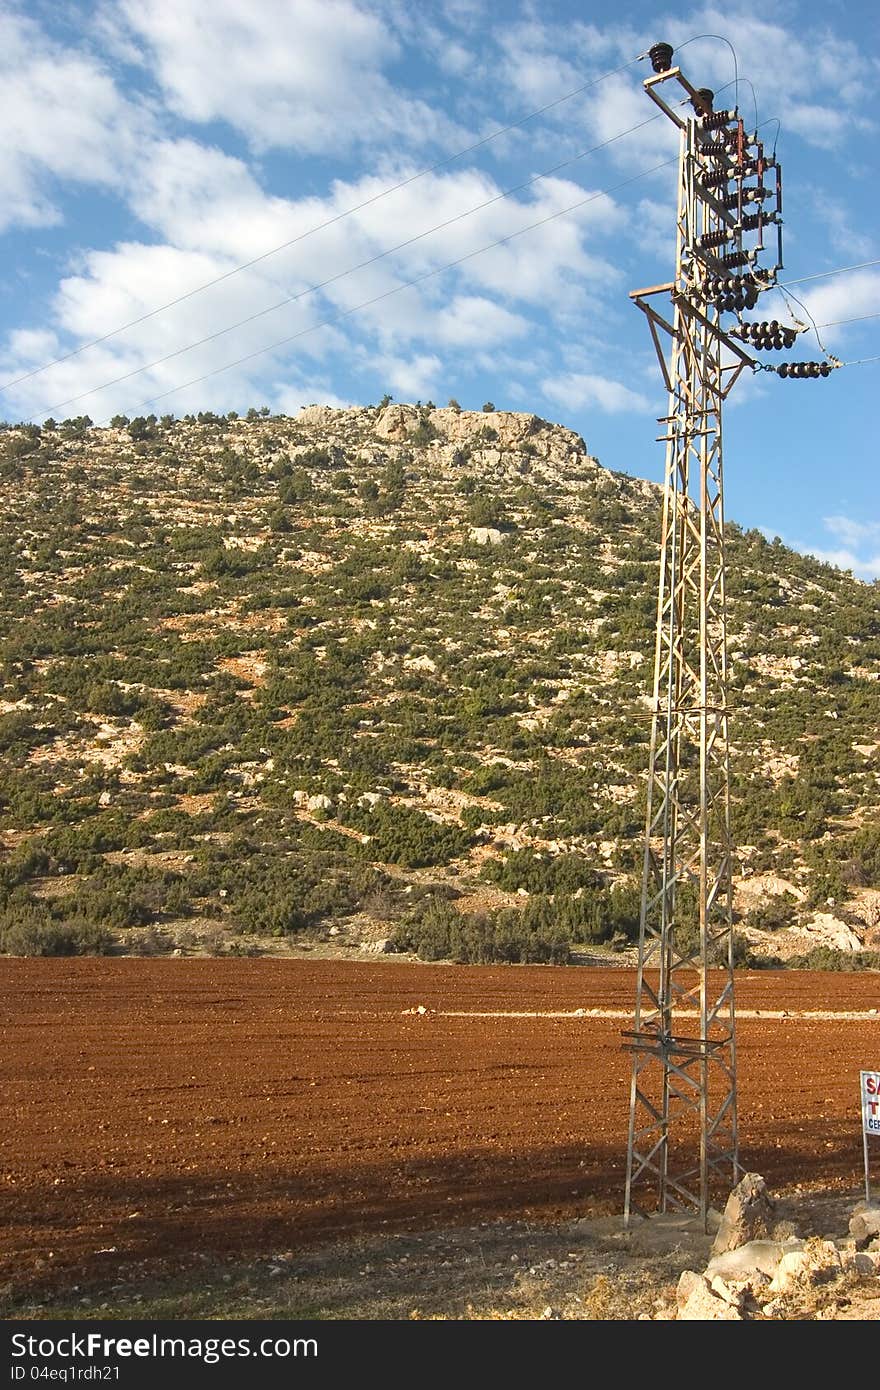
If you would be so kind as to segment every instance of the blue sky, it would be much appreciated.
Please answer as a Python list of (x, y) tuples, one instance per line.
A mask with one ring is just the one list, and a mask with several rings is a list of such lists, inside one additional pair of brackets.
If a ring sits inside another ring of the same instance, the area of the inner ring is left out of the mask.
[[(772, 0), (662, 8), (637, 2), (450, 0), (111, 0), (96, 3), (1, 3), (0, 223), (7, 270), (0, 298), (0, 379), (0, 416), (13, 420), (87, 413), (99, 424), (112, 415), (268, 406), (291, 413), (306, 402), (373, 403), (383, 396), (533, 411), (575, 428), (605, 465), (659, 481), (663, 462), (656, 421), (666, 405), (646, 326), (627, 292), (669, 277), (672, 267), (675, 182), (673, 131), (640, 89), (650, 65), (633, 60), (658, 38), (675, 44), (687, 75), (732, 104), (735, 53), (743, 117), (777, 142), (785, 180), (785, 283), (878, 258), (880, 11), (873, 0)], [(739, 381), (725, 420), (728, 515), (869, 578), (880, 576), (880, 511), (874, 417), (880, 362), (835, 371), (828, 380), (785, 383), (766, 373)], [(792, 286), (821, 326), (826, 347), (846, 362), (880, 354), (880, 311), (880, 265)], [(786, 304), (767, 295), (760, 316), (786, 317)], [(796, 358), (821, 358), (813, 337), (799, 339)], [(473, 254), (537, 222), (511, 242)]]

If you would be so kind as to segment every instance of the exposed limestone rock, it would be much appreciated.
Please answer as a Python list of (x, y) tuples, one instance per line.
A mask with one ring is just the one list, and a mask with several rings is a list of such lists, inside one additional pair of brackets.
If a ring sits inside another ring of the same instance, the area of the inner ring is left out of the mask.
[[(880, 1249), (853, 1250), (854, 1240), (813, 1237), (803, 1241), (796, 1238), (779, 1239), (783, 1227), (793, 1229), (790, 1222), (776, 1222), (773, 1240), (757, 1239), (712, 1256), (702, 1273), (690, 1269), (681, 1274), (676, 1291), (676, 1317), (686, 1320), (733, 1320), (802, 1318), (808, 1316), (818, 1319), (875, 1317), (880, 1286)], [(731, 1195), (721, 1227), (729, 1233), (743, 1211), (753, 1214), (763, 1211), (765, 1221), (772, 1221), (773, 1205), (762, 1178), (750, 1173)], [(859, 1235), (867, 1236), (880, 1222), (880, 1206), (861, 1203), (853, 1210), (851, 1225)], [(858, 1218), (867, 1214), (863, 1226)]]
[(869, 1205), (862, 1202), (857, 1205), (849, 1222), (850, 1235), (854, 1238), (857, 1249), (863, 1249), (874, 1239), (880, 1236), (880, 1205), (874, 1204)]
[[(552, 425), (533, 414), (506, 411), (480, 412), (444, 408), (431, 410), (426, 421), (435, 432), (436, 443), (450, 456), (456, 448), (466, 447), (479, 452), (484, 463), (497, 466), (503, 453), (522, 452), (539, 457), (561, 460), (572, 455), (587, 459), (586, 446), (581, 438), (572, 431)], [(413, 436), (426, 419), (423, 410), (417, 406), (392, 403), (385, 407), (372, 422), (372, 433), (381, 440), (402, 444)], [(343, 427), (353, 425), (358, 414), (361, 428), (368, 417), (375, 413), (369, 410), (338, 412), (325, 407), (306, 407), (296, 421), (318, 428), (332, 427), (336, 433)]]
[(676, 1294), (676, 1301), (679, 1308), (685, 1306), (694, 1291), (702, 1286), (707, 1287), (707, 1282), (704, 1276), (693, 1270), (684, 1270), (681, 1275), (678, 1282)]
[(737, 912), (744, 914), (760, 904), (779, 896), (787, 896), (799, 903), (805, 901), (807, 893), (790, 880), (771, 872), (764, 872), (759, 874), (745, 873), (736, 888), (734, 906)]
[(415, 407), (391, 404), (382, 411), (374, 427), (374, 432), (378, 438), (402, 442), (418, 427), (420, 417), (419, 412)]
[(721, 1224), (712, 1247), (712, 1254), (717, 1255), (758, 1239), (764, 1239), (771, 1236), (775, 1218), (775, 1206), (767, 1191), (765, 1180), (758, 1174), (750, 1173), (745, 1175), (731, 1193), (726, 1205)]
[(367, 952), (374, 954), (390, 954), (394, 952), (394, 944), (390, 938), (379, 939), (362, 943), (362, 949)]
[(783, 1295), (826, 1283), (840, 1276), (844, 1268), (841, 1253), (832, 1241), (816, 1239), (807, 1242), (802, 1249), (788, 1252), (782, 1257), (770, 1285), (771, 1292)]
[(717, 1274), (725, 1279), (745, 1279), (756, 1272), (773, 1277), (784, 1254), (804, 1247), (801, 1241), (751, 1240), (735, 1248), (712, 1256), (706, 1270), (707, 1275)]
[(739, 1307), (739, 1297), (719, 1279), (718, 1284), (724, 1288), (724, 1297), (720, 1296), (705, 1277), (693, 1271), (684, 1271), (680, 1279), (677, 1294), (678, 1320), (743, 1320)]
[(820, 944), (843, 950), (859, 950), (861, 946), (860, 939), (853, 929), (830, 912), (817, 912), (803, 929), (808, 933), (812, 944)]

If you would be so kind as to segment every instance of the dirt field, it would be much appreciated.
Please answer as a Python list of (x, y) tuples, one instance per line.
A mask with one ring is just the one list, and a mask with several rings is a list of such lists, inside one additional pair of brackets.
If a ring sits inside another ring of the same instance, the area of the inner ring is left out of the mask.
[[(115, 1269), (167, 1271), (204, 1259), (302, 1249), (342, 1237), (472, 1223), (503, 1215), (532, 1221), (619, 1210), (623, 1182), (629, 1063), (620, 1041), (635, 990), (632, 971), (611, 969), (475, 968), (319, 961), (82, 959), (6, 960), (0, 962), (2, 1019), (0, 1169), (3, 1179), (0, 1281), (9, 1291), (110, 1277)], [(761, 973), (738, 977), (742, 1161), (777, 1186), (795, 1183), (854, 1190), (859, 1182), (858, 1069), (880, 1064), (880, 991), (876, 974)]]

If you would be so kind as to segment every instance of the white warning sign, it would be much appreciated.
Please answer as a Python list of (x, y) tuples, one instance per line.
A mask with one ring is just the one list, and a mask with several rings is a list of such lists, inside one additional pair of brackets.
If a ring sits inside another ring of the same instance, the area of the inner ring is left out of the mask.
[(880, 1136), (880, 1072), (872, 1071), (860, 1071), (863, 1130), (866, 1135)]

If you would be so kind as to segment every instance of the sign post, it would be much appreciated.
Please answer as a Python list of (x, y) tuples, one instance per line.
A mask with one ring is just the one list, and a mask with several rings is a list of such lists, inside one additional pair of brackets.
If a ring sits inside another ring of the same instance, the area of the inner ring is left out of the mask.
[(871, 1205), (868, 1140), (869, 1135), (880, 1136), (880, 1072), (872, 1071), (860, 1071), (861, 1107), (865, 1173), (865, 1192), (867, 1205)]

